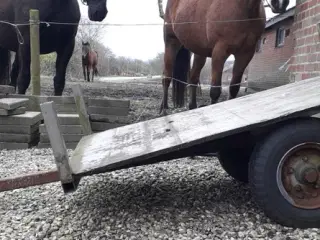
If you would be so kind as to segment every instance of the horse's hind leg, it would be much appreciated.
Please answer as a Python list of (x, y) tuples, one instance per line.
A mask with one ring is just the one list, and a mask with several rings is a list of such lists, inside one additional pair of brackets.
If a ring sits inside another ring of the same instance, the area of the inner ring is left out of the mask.
[(68, 44), (61, 48), (57, 50), (56, 69), (56, 74), (54, 78), (54, 95), (57, 96), (61, 96), (63, 92), (65, 85), (65, 80), (66, 70), (71, 57), (74, 49), (75, 44), (75, 40), (73, 38)]
[(168, 109), (168, 91), (173, 75), (174, 64), (177, 53), (180, 49), (181, 45), (177, 39), (173, 37), (168, 37), (165, 42), (164, 63), (164, 68), (162, 81), (163, 89), (163, 97), (162, 102), (160, 108), (160, 114), (162, 115), (166, 115), (166, 109)]
[(244, 72), (249, 63), (253, 57), (254, 56), (255, 48), (251, 49), (253, 50), (247, 51), (243, 51), (240, 53), (235, 55), (235, 60), (233, 70), (233, 75), (230, 83), (229, 90), (229, 95), (228, 100), (232, 99), (236, 97), (239, 91), (242, 78)]
[(18, 75), (19, 73), (19, 58), (18, 51), (15, 56), (15, 59), (12, 66), (11, 73), (11, 78), (10, 85), (15, 87), (16, 89)]
[(25, 41), (25, 43), (19, 47), (18, 59), (19, 63), (19, 68), (17, 80), (18, 92), (18, 94), (22, 94), (24, 95), (30, 84), (30, 76), (31, 78), (30, 69), (31, 58), (30, 51), (30, 43)]
[(227, 46), (223, 44), (217, 43), (214, 48), (212, 54), (212, 80), (210, 92), (211, 101), (211, 105), (217, 102), (221, 94), (221, 81), (224, 65), (225, 62), (230, 55), (227, 50)]
[(8, 49), (0, 48), (0, 85), (7, 85), (9, 84), (10, 68), (11, 63), (10, 60), (10, 51), (6, 50)]
[(190, 79), (189, 83), (191, 84), (190, 89), (189, 110), (197, 108), (196, 97), (196, 93), (198, 88), (200, 76), (201, 71), (204, 66), (206, 62), (206, 57), (201, 56), (194, 54), (194, 59), (190, 75)]

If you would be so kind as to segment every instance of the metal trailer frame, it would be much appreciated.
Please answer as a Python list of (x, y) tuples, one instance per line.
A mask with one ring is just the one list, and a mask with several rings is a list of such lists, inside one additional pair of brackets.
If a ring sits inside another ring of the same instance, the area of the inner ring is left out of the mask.
[[(47, 102), (40, 105), (54, 155), (57, 171), (45, 172), (0, 180), (0, 191), (5, 191), (53, 182), (60, 181), (64, 192), (71, 193), (77, 189), (80, 179), (85, 176), (137, 166), (150, 164), (188, 156), (203, 155), (216, 151), (223, 168), (234, 178), (241, 181), (249, 181), (255, 197), (258, 203), (268, 217), (283, 225), (302, 228), (313, 227), (320, 227), (320, 134), (320, 120), (311, 116), (320, 113), (320, 99), (318, 91), (320, 87), (320, 77), (289, 84), (220, 103), (197, 109), (129, 125), (85, 136), (81, 139), (76, 148), (71, 159), (69, 159), (53, 102)], [(269, 199), (277, 200), (280, 207), (273, 208)], [(289, 196), (285, 196), (288, 185), (293, 193)], [(301, 150), (305, 155), (297, 154)], [(282, 172), (282, 167), (287, 172)]]

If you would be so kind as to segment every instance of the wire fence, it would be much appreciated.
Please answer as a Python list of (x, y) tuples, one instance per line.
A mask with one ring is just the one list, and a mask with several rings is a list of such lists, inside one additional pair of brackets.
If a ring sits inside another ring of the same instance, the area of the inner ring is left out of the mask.
[[(19, 28), (23, 26), (29, 26), (32, 24), (43, 24), (47, 27), (50, 27), (52, 25), (73, 25), (96, 26), (114, 26), (119, 27), (124, 26), (128, 26), (132, 27), (137, 26), (157, 26), (170, 25), (193, 24), (224, 23), (238, 23), (252, 21), (257, 21), (264, 20), (264, 18), (252, 18), (248, 19), (226, 19), (222, 20), (204, 21), (197, 21), (179, 22), (169, 23), (171, 22), (153, 23), (100, 23), (92, 22), (86, 23), (78, 22), (74, 23), (70, 22), (64, 22), (42, 21), (34, 21), (30, 20), (29, 22), (21, 23), (15, 23), (4, 21), (0, 21), (0, 24), (6, 24), (12, 26), (15, 30), (17, 34), (18, 41), (20, 44), (24, 44), (24, 40)], [(285, 63), (276, 70), (262, 76), (262, 77), (254, 79), (254, 81), (258, 81), (270, 76), (272, 76), (276, 74), (284, 71), (283, 67), (288, 65), (290, 58)], [(187, 87), (199, 87), (199, 84), (193, 84), (184, 82), (178, 79), (173, 78), (168, 76), (163, 76), (161, 77), (171, 78), (172, 81), (176, 81), (181, 83), (187, 85)], [(229, 84), (229, 86), (248, 86), (248, 82), (241, 82), (234, 84)], [(209, 85), (209, 88), (218, 88), (221, 86), (215, 86)]]

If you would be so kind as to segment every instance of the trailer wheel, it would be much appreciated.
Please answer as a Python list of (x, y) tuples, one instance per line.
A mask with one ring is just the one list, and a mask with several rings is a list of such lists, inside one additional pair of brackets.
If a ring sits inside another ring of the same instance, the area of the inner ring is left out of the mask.
[(231, 148), (233, 147), (221, 149), (218, 153), (218, 158), (220, 163), (222, 167), (227, 173), (229, 175), (236, 180), (241, 182), (248, 183), (248, 166), (253, 147), (254, 146), (247, 146), (243, 148)]
[(267, 216), (276, 222), (285, 226), (301, 228), (316, 228), (320, 227), (320, 122), (316, 119), (299, 119), (275, 130), (259, 143), (255, 147), (249, 163), (249, 182), (253, 196), (258, 204), (263, 210)]

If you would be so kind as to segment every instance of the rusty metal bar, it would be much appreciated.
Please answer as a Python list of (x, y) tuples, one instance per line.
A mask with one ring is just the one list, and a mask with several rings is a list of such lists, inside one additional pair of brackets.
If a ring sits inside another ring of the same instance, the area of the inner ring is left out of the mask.
[(61, 181), (60, 180), (58, 171), (48, 171), (46, 172), (39, 172), (31, 174), (15, 177), (10, 177), (2, 179), (0, 179), (0, 192), (8, 191), (21, 188), (25, 188), (49, 183)]

